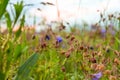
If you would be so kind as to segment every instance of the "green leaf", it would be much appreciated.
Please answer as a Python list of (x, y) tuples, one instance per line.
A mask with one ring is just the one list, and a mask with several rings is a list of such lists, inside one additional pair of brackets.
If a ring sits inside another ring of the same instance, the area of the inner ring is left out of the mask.
[(17, 4), (14, 4), (15, 12), (15, 19), (13, 24), (13, 28), (14, 27), (18, 20), (21, 14), (24, 7), (23, 2), (22, 0), (20, 3), (18, 1)]
[(18, 44), (15, 49), (14, 54), (14, 58), (15, 60), (19, 58), (17, 57), (20, 57), (22, 53), (22, 49), (21, 44)]
[(12, 27), (11, 24), (12, 26), (12, 21), (10, 17), (10, 14), (7, 12), (6, 11), (5, 18), (6, 16), (7, 27), (10, 33), (12, 33)]
[(1, 71), (0, 74), (0, 78), (1, 80), (5, 80), (5, 73), (4, 75)]
[(19, 69), (17, 73), (17, 75), (15, 79), (16, 80), (24, 80), (28, 79), (30, 73), (32, 69), (37, 62), (38, 60), (39, 54), (35, 53), (27, 60), (26, 61)]
[(8, 4), (9, 0), (0, 0), (0, 19), (1, 19), (6, 10), (6, 8)]
[(118, 43), (120, 44), (120, 41), (117, 37), (115, 38)]
[(22, 31), (21, 30), (24, 25), (25, 20), (25, 16), (24, 14), (21, 20), (20, 25), (20, 26), (18, 30), (15, 35), (16, 35), (16, 39), (21, 35)]

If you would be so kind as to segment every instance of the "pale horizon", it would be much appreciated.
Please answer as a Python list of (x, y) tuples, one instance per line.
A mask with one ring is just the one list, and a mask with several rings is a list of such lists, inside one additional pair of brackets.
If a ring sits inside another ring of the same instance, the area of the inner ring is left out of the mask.
[[(72, 23), (75, 23), (76, 20), (77, 23), (81, 23), (81, 21), (84, 21), (88, 23), (89, 24), (96, 22), (100, 19), (99, 13), (105, 11), (103, 10), (106, 9), (106, 13), (112, 13), (119, 12), (120, 10), (120, 4), (119, 6), (120, 0), (58, 0), (58, 5), (60, 13), (60, 18), (65, 21)], [(26, 12), (26, 24), (31, 25), (33, 25), (34, 15), (36, 18), (36, 27), (39, 24), (42, 18), (45, 18), (47, 22), (48, 23), (52, 21), (56, 21), (58, 19), (56, 7), (56, 0), (34, 0), (36, 1), (32, 0), (22, 0), (26, 3), (24, 4), (38, 4), (32, 7), (29, 7)], [(55, 6), (44, 6), (38, 3), (42, 2), (42, 1), (54, 3), (52, 4), (55, 4)], [(22, 1), (20, 0), (10, 0), (11, 3), (16, 3), (18, 1)], [(37, 10), (37, 8), (40, 8), (42, 11)], [(9, 12), (9, 5), (7, 9)], [(99, 9), (99, 12), (98, 11)]]

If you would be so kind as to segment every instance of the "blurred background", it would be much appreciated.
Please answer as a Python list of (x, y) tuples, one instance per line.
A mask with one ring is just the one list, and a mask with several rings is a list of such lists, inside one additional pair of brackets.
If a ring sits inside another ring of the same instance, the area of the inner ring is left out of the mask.
[[(111, 14), (115, 13), (120, 12), (120, 4), (119, 6), (120, 0), (23, 0), (24, 4), (24, 5), (28, 5), (23, 8), (23, 12), (24, 12), (26, 17), (25, 20), (25, 25), (30, 26), (39, 26), (40, 23), (45, 20), (45, 23), (48, 24), (52, 22), (53, 21), (60, 21), (58, 20), (66, 21), (70, 23), (70, 25), (74, 25), (75, 24), (79, 25), (84, 22), (90, 25), (94, 23), (99, 21), (100, 19), (100, 13), (106, 13), (103, 15)], [(17, 4), (15, 3), (22, 1), (20, 0), (10, 0), (8, 6), (7, 5), (7, 10), (11, 15), (11, 19), (13, 18), (11, 9), (13, 9), (13, 5), (11, 4)], [(4, 21), (3, 19), (2, 24), (3, 22), (2, 27), (5, 27)], [(47, 5), (43, 3), (48, 3), (46, 2), (50, 3), (51, 4)]]

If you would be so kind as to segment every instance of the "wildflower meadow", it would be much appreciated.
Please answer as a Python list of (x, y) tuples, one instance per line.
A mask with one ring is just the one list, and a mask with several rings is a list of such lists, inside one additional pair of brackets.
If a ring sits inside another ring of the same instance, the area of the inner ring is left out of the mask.
[[(119, 12), (106, 15), (104, 10), (104, 13), (100, 13), (100, 20), (97, 22), (90, 25), (84, 22), (80, 25), (76, 25), (76, 24), (72, 26), (69, 22), (63, 20), (59, 20), (54, 22), (52, 22), (49, 24), (45, 24), (46, 20), (44, 20), (40, 23), (40, 27), (45, 27), (45, 29), (35, 29), (35, 25), (33, 26), (27, 26), (26, 23), (26, 18), (25, 11), (22, 10), (26, 7), (32, 7), (35, 5), (33, 4), (26, 4), (22, 1), (15, 3), (9, 3), (9, 0), (0, 0), (0, 55), (0, 80), (120, 80), (120, 14)], [(56, 6), (55, 4), (48, 2), (41, 2), (40, 5), (48, 6)], [(6, 9), (8, 4), (10, 4), (13, 8), (10, 9), (14, 12), (13, 13), (10, 14)], [(7, 28), (6, 30), (2, 30), (2, 24), (4, 24), (8, 27)], [(60, 14), (58, 9), (58, 19), (60, 18)], [(13, 19), (11, 19), (11, 14), (12, 14)], [(18, 25), (19, 24), (17, 28), (14, 26)], [(2, 21), (6, 22), (2, 23)], [(53, 26), (55, 26), (54, 30)]]

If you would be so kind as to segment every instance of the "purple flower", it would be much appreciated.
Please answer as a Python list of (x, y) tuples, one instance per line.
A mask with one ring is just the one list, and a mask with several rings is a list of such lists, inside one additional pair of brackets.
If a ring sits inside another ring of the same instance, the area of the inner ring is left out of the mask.
[(45, 38), (46, 40), (50, 40), (50, 36), (46, 35)]
[(114, 36), (116, 32), (115, 31), (111, 31), (111, 34)]
[(100, 73), (93, 74), (93, 76), (92, 80), (99, 80), (102, 76), (102, 72), (98, 72)]
[(93, 80), (99, 80), (99, 79), (95, 77), (93, 78), (91, 79)]
[(60, 42), (58, 43), (62, 42), (62, 37), (58, 36), (56, 38), (57, 42)]
[(106, 31), (107, 30), (103, 29), (101, 31), (102, 34), (106, 33)]
[(104, 37), (105, 37), (106, 31), (105, 29), (101, 29), (101, 36)]

